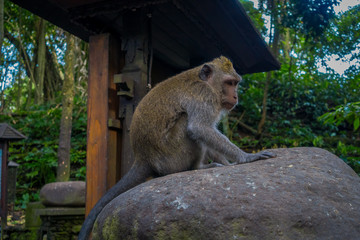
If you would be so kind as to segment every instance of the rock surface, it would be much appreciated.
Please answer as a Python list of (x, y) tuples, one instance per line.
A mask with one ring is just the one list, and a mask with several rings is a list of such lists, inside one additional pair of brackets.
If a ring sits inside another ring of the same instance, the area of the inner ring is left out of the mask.
[(86, 186), (85, 182), (81, 181), (69, 181), (67, 182), (57, 182), (51, 183), (44, 185), (40, 191), (40, 200), (44, 206), (49, 206), (73, 207), (80, 207), (85, 206), (85, 190)]
[(346, 165), (342, 160), (327, 151), (317, 148), (272, 149), (271, 151), (277, 153), (277, 158), (240, 165), (179, 173), (151, 180), (134, 188), (119, 196), (106, 206), (99, 216), (93, 230), (93, 239), (248, 239), (360, 239), (360, 179), (351, 168)]

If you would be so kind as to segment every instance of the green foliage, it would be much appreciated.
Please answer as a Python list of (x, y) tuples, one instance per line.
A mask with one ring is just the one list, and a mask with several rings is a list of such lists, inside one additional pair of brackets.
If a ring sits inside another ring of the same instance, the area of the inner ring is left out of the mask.
[(355, 170), (359, 175), (360, 177), (360, 147), (349, 144), (344, 144), (343, 142), (339, 141), (334, 152), (341, 158)]
[[(288, 76), (288, 65), (283, 64), (281, 70), (276, 73), (270, 86), (268, 104), (268, 119), (265, 133), (260, 139), (250, 138), (244, 138), (244, 133), (249, 134), (244, 128), (238, 127), (236, 131), (243, 131), (243, 134), (233, 134), (233, 140), (237, 141), (240, 146), (250, 151), (256, 151), (263, 148), (313, 146), (327, 149), (339, 156), (358, 173), (360, 173), (360, 144), (358, 132), (359, 126), (359, 102), (348, 103), (339, 107), (335, 111), (328, 113), (329, 109), (346, 101), (353, 101), (358, 99), (358, 94), (354, 94), (353, 84), (360, 84), (358, 78), (350, 79), (336, 75), (326, 75), (322, 73), (314, 72), (310, 73), (306, 72), (299, 74), (301, 67), (292, 66), (294, 74)], [(242, 116), (242, 121), (251, 127), (256, 129), (257, 123), (260, 118), (263, 91), (261, 91), (264, 80), (263, 74), (246, 75), (239, 91), (239, 105), (233, 115)], [(351, 124), (351, 129), (343, 123)], [(349, 131), (357, 129), (357, 132)], [(323, 123), (326, 119), (327, 124)]]
[(245, 9), (246, 13), (250, 16), (256, 28), (264, 35), (265, 35), (267, 30), (264, 24), (264, 19), (263, 19), (261, 11), (257, 10), (259, 9), (254, 8), (254, 4), (252, 1), (246, 0), (240, 0), (240, 1), (242, 5)]
[[(284, 15), (282, 19), (285, 26), (291, 28), (299, 30), (305, 35), (315, 37), (319, 37), (326, 29), (330, 25), (330, 21), (335, 17), (334, 6), (338, 5), (340, 1), (338, 0), (322, 0), (318, 1), (310, 0), (293, 0), (291, 1), (286, 1), (286, 12), (283, 13)], [(284, 9), (284, 6), (279, 6)]]
[[(12, 142), (9, 149), (10, 159), (20, 164), (18, 172), (17, 190), (18, 190), (17, 204), (24, 207), (26, 202), (39, 199), (39, 190), (44, 184), (54, 181), (56, 173), (60, 122), (62, 107), (60, 103), (62, 102), (61, 87), (63, 83), (65, 61), (64, 54), (66, 50), (65, 31), (47, 22), (45, 34), (46, 50), (45, 59), (46, 63), (44, 85), (40, 86), (35, 73), (36, 65), (39, 59), (37, 48), (38, 43), (39, 17), (21, 8), (10, 1), (4, 1), (4, 38), (2, 50), (0, 69), (2, 73), (0, 77), (0, 122), (7, 122), (29, 138), (19, 142)], [(71, 147), (71, 179), (85, 180), (86, 136), (87, 62), (87, 44), (77, 39), (75, 46), (76, 62), (74, 66), (75, 70), (75, 108), (73, 114), (73, 121)], [(38, 87), (42, 88), (41, 100), (48, 103), (43, 105), (34, 105), (35, 93)]]
[(244, 76), (239, 89), (239, 103), (236, 109), (240, 113), (246, 111), (246, 118), (250, 122), (256, 122), (260, 119), (261, 115), (263, 92), (261, 87), (262, 83), (261, 81), (257, 80), (258, 79), (264, 78), (264, 74), (251, 74), (253, 75)]
[[(19, 111), (9, 115), (0, 115), (0, 122), (7, 122), (28, 137), (27, 139), (17, 142), (11, 142), (9, 149), (9, 159), (16, 162), (21, 165), (18, 170), (17, 185), (18, 194), (17, 195), (18, 205), (25, 208), (27, 201), (35, 201), (39, 199), (39, 190), (45, 183), (55, 182), (57, 162), (57, 153), (61, 112), (61, 105), (43, 105), (41, 106), (33, 106), (31, 111)], [(86, 104), (80, 98), (76, 97), (73, 118), (71, 160), (71, 180), (85, 180), (86, 142), (86, 126), (87, 122), (86, 111)]]
[(360, 52), (358, 50), (360, 42), (360, 26), (359, 22), (360, 16), (360, 5), (358, 5), (347, 11), (335, 19), (335, 20), (332, 24), (332, 26), (326, 34), (327, 43), (324, 47), (328, 50), (330, 54), (335, 54), (340, 57), (344, 57), (351, 53), (350, 60), (359, 60), (359, 56)]
[(319, 117), (319, 120), (326, 122), (324, 123), (332, 124), (336, 124), (337, 126), (346, 121), (347, 122), (353, 126), (354, 131), (358, 130), (359, 129), (360, 121), (360, 102), (356, 102), (352, 103), (348, 103), (344, 105), (338, 106), (334, 111), (326, 113), (323, 115)]
[[(358, 59), (358, 51), (353, 51), (359, 47), (359, 26), (358, 17), (360, 5), (342, 14), (335, 17), (332, 7), (340, 1), (285, 1), (286, 7), (282, 5), (274, 8), (268, 8), (271, 4), (279, 1), (260, 1), (260, 10), (271, 16), (277, 14), (281, 20), (281, 26), (275, 24), (275, 28), (280, 27), (281, 38), (279, 59), (281, 63), (281, 70), (274, 72), (271, 76), (267, 102), (267, 120), (265, 124), (264, 132), (260, 135), (256, 135), (257, 126), (261, 118), (262, 110), (262, 105), (266, 75), (262, 73), (247, 75), (243, 76), (243, 81), (239, 90), (239, 104), (233, 113), (227, 124), (233, 132), (227, 133), (240, 146), (248, 151), (257, 151), (264, 148), (281, 147), (313, 146), (327, 149), (339, 156), (360, 175), (359, 163), (360, 159), (359, 118), (360, 73), (359, 60), (341, 75), (334, 72), (327, 64), (325, 60), (332, 54), (336, 54), (343, 59), (354, 60)], [(254, 10), (246, 9), (255, 24), (261, 24), (256, 15)], [(326, 73), (318, 72), (319, 65), (326, 67)], [(244, 4), (244, 8), (251, 8), (251, 4)], [(328, 112), (336, 106), (336, 111)], [(268, 9), (262, 9), (267, 5)]]

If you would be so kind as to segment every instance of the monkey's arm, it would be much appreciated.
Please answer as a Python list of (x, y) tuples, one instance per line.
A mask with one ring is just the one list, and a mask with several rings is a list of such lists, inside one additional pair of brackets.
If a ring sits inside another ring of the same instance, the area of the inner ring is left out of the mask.
[(208, 148), (207, 148), (204, 160), (204, 164), (209, 164), (209, 160), (210, 161), (214, 163), (217, 163), (221, 165), (228, 166), (228, 165), (232, 165), (224, 156), (224, 155), (212, 149)]
[[(225, 166), (237, 164), (243, 162), (230, 162), (225, 158), (223, 154), (221, 154), (216, 151), (212, 149), (207, 149), (207, 153), (205, 156), (204, 161), (205, 164), (209, 162), (207, 161), (210, 160), (216, 163), (220, 164), (220, 166)], [(275, 157), (276, 157), (276, 155), (270, 152), (266, 151), (263, 151), (258, 153), (252, 154), (248, 154), (249, 162), (257, 160), (270, 158)]]
[(268, 158), (274, 157), (276, 156), (272, 153), (264, 151), (258, 153), (252, 154), (246, 153), (232, 143), (222, 134), (216, 129), (216, 121), (217, 117), (215, 109), (212, 108), (210, 104), (202, 103), (197, 103), (192, 106), (192, 108), (189, 108), (188, 115), (188, 129), (187, 127), (188, 134), (193, 140), (198, 141), (204, 144), (207, 148), (212, 149), (223, 155), (225, 159), (227, 159), (234, 163), (245, 163)]
[(216, 167), (220, 167), (224, 166), (231, 165), (227, 159), (221, 154), (218, 153), (212, 149), (209, 148), (205, 146), (203, 146), (204, 150), (203, 148), (204, 153), (202, 157), (202, 158), (199, 159), (195, 166), (195, 169), (204, 169)]
[[(257, 153), (251, 154), (247, 154), (247, 161), (245, 162), (250, 162), (258, 160), (272, 158), (276, 157), (276, 154), (275, 154), (271, 152), (266, 151), (262, 151)], [(241, 162), (236, 162), (239, 163), (243, 163)]]

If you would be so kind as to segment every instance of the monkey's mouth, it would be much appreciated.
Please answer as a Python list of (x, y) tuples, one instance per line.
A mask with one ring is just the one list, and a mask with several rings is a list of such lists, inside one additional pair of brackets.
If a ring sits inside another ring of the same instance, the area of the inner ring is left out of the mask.
[(236, 105), (236, 104), (228, 102), (223, 102), (222, 104), (224, 108), (228, 110), (232, 110)]

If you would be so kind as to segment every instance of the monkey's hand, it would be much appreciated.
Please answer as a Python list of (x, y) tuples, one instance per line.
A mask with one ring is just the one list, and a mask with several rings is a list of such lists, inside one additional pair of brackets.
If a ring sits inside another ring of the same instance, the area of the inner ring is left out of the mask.
[(273, 158), (276, 157), (276, 154), (271, 152), (265, 151), (261, 151), (261, 152), (253, 154), (247, 154), (246, 157), (246, 162), (251, 162), (263, 159)]

